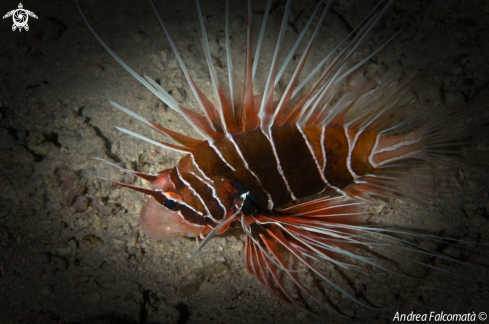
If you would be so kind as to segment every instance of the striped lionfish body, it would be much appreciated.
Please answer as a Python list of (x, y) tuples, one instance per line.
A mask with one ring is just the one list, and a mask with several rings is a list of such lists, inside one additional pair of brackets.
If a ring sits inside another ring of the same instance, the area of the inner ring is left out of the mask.
[[(396, 231), (364, 226), (362, 220), (363, 206), (378, 197), (420, 200), (431, 189), (430, 185), (420, 179), (405, 178), (404, 173), (417, 161), (458, 167), (463, 166), (487, 167), (487, 159), (473, 159), (482, 152), (458, 149), (483, 142), (475, 137), (489, 131), (475, 118), (488, 103), (485, 97), (441, 114), (421, 126), (409, 120), (399, 121), (416, 102), (412, 92), (413, 86), (427, 71), (421, 72), (404, 81), (398, 81), (399, 76), (392, 77), (380, 85), (370, 81), (363, 81), (353, 90), (341, 96), (335, 94), (342, 80), (360, 67), (385, 45), (357, 64), (351, 63), (351, 56), (392, 2), (388, 3), (377, 12), (378, 7), (306, 77), (301, 74), (331, 3), (319, 3), (284, 63), (279, 63), (291, 2), (288, 0), (271, 66), (263, 92), (255, 93), (253, 89), (257, 63), (271, 1), (269, 0), (255, 52), (252, 47), (251, 4), (248, 0), (247, 42), (244, 81), (240, 81), (234, 73), (230, 53), (229, 16), (226, 12), (226, 38), (228, 81), (222, 83), (213, 64), (199, 2), (195, 1), (202, 31), (204, 53), (211, 75), (213, 98), (209, 98), (197, 87), (153, 4), (156, 14), (203, 113), (198, 113), (184, 107), (156, 82), (148, 77), (142, 77), (123, 62), (86, 23), (97, 39), (122, 66), (169, 107), (181, 114), (203, 138), (197, 139), (180, 134), (157, 124), (113, 102), (113, 106), (139, 120), (174, 143), (160, 142), (118, 127), (123, 132), (162, 147), (188, 154), (174, 167), (154, 175), (118, 168), (122, 171), (136, 175), (151, 183), (148, 188), (110, 181), (152, 196), (141, 211), (140, 224), (149, 236), (162, 240), (186, 236), (204, 238), (198, 250), (214, 235), (223, 233), (232, 225), (241, 226), (247, 236), (245, 253), (247, 269), (273, 294), (286, 303), (302, 306), (287, 289), (281, 271), (298, 288), (320, 305), (331, 311), (298, 277), (284, 250), (350, 300), (365, 307), (372, 308), (354, 297), (348, 290), (332, 281), (315, 265), (315, 261), (327, 261), (342, 269), (361, 263), (382, 268), (370, 258), (358, 252), (358, 248), (376, 249), (382, 245), (382, 236), (391, 238)], [(278, 98), (274, 93), (284, 68), (289, 65), (293, 54), (315, 16), (319, 16), (317, 24), (283, 93)], [(403, 247), (401, 240), (389, 245)]]

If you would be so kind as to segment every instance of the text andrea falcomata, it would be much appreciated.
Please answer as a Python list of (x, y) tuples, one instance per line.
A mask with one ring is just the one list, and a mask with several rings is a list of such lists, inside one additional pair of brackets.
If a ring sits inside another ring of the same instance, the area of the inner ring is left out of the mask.
[(473, 322), (477, 320), (484, 321), (487, 319), (487, 313), (483, 312), (478, 313), (472, 312), (464, 314), (447, 314), (443, 312), (438, 313), (433, 311), (428, 314), (417, 314), (412, 311), (411, 313), (405, 314), (398, 312), (397, 311), (392, 320), (394, 321), (411, 322), (424, 322), (428, 321), (443, 322)]

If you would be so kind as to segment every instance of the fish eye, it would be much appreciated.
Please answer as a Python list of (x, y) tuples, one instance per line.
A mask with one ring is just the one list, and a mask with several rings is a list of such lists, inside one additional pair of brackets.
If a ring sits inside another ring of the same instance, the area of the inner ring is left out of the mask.
[(177, 206), (177, 205), (176, 201), (175, 201), (171, 199), (166, 199), (163, 205), (167, 208), (171, 210), (174, 210)]

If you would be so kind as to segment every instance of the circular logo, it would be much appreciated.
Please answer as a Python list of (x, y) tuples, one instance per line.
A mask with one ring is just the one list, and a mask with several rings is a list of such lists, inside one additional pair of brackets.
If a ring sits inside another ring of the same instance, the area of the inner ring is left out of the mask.
[(478, 316), (479, 320), (484, 321), (487, 319), (487, 314), (484, 312), (480, 312)]
[(16, 11), (16, 12), (13, 16), (14, 23), (18, 26), (24, 26), (28, 19), (28, 17), (27, 13), (23, 10), (20, 9)]

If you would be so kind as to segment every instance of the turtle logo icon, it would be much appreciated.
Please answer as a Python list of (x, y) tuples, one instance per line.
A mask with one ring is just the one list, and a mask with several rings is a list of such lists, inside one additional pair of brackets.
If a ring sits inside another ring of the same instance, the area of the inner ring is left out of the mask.
[(28, 21), (28, 17), (30, 16), (37, 19), (38, 17), (32, 12), (28, 10), (23, 9), (23, 7), (22, 3), (19, 3), (18, 8), (11, 11), (10, 11), (3, 16), (3, 19), (7, 18), (11, 16), (13, 17), (13, 20), (12, 31), (16, 31), (17, 27), (20, 33), (23, 27), (27, 32), (29, 29), (29, 27), (27, 23)]

